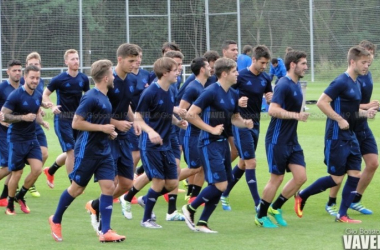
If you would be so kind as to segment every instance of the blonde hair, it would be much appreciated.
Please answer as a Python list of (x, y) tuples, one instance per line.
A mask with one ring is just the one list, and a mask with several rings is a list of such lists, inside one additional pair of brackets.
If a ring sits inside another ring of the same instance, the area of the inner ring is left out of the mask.
[(41, 64), (41, 57), (39, 53), (37, 52), (31, 52), (31, 53), (27, 55), (26, 60), (26, 64), (27, 64), (29, 60), (34, 59), (40, 60), (39, 61)]
[(67, 49), (64, 55), (64, 60), (66, 60), (69, 54), (76, 54), (74, 53), (78, 54), (78, 51), (74, 49), (69, 49), (68, 51)]

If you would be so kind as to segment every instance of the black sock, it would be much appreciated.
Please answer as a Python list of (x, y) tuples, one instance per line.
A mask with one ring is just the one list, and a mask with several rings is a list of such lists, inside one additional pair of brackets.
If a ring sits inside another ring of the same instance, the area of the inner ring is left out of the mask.
[(23, 199), (25, 195), (28, 190), (29, 189), (26, 189), (23, 185), (22, 187), (17, 194), (16, 197), (17, 200), (22, 199)]
[(164, 187), (161, 192), (161, 196), (162, 195), (169, 193), (171, 191), (169, 191)]
[(100, 203), (99, 199), (100, 198), (93, 200), (91, 204), (91, 206), (95, 211), (99, 211), (99, 205)]
[(133, 198), (140, 190), (138, 190), (133, 186), (124, 197), (125, 200), (129, 202), (131, 202)]
[(189, 184), (188, 185), (187, 196), (191, 196), (193, 190), (193, 186), (195, 185)]
[(139, 175), (143, 174), (144, 173), (144, 169), (142, 165), (136, 168), (136, 174)]
[(54, 164), (48, 169), (48, 173), (51, 175), (54, 175), (55, 173), (61, 166), (59, 166), (55, 161)]
[(197, 222), (197, 226), (203, 226), (208, 227), (208, 223), (205, 221), (201, 221), (201, 220)]
[(201, 186), (193, 185), (192, 184), (192, 188), (191, 197), (196, 197), (198, 196), (200, 192), (202, 187)]
[(357, 203), (361, 201), (362, 195), (363, 194), (356, 193), (356, 194), (352, 202), (353, 203)]
[(337, 198), (335, 197), (329, 197), (329, 202), (328, 200), (327, 206), (333, 206), (331, 205), (336, 204), (336, 202)]
[(5, 183), (4, 186), (2, 193), (0, 197), (0, 199), (4, 199), (7, 198), (8, 194), (8, 187)]
[(14, 211), (14, 205), (15, 197), (12, 197), (8, 196), (8, 203), (7, 208), (13, 211)]
[(276, 210), (281, 208), (283, 205), (288, 199), (286, 198), (281, 194), (280, 194), (277, 199), (272, 205), (272, 208)]
[(258, 218), (266, 217), (267, 216), (267, 212), (269, 207), (271, 203), (268, 202), (264, 200), (261, 200), (260, 202), (260, 206), (258, 216), (257, 214)]
[(168, 208), (168, 214), (171, 214), (177, 210), (176, 208), (177, 194), (169, 194), (168, 197), (169, 197)]

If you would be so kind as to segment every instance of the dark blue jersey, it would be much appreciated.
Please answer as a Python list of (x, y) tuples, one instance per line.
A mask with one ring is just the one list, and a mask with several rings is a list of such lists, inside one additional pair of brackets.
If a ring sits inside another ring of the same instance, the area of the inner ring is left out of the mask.
[[(357, 80), (360, 85), (361, 92), (362, 98), (360, 103), (362, 104), (366, 104), (370, 103), (371, 98), (373, 89), (373, 82), (371, 72), (368, 72), (368, 75), (358, 76)], [(367, 118), (363, 117), (358, 119), (355, 129), (355, 131), (360, 131), (365, 130), (369, 127), (368, 126)]]
[[(191, 74), (181, 86), (178, 92), (177, 98), (179, 101), (181, 100), (186, 88), (191, 82), (195, 80), (195, 78), (196, 78), (194, 74)], [(215, 75), (211, 75), (207, 80), (204, 87), (207, 87), (213, 83), (217, 82), (217, 79)]]
[(131, 73), (127, 75), (127, 80), (129, 84), (129, 87), (132, 93), (131, 107), (134, 113), (138, 103), (138, 102), (142, 93), (145, 88), (149, 86), (149, 72), (145, 70), (140, 68), (137, 74)]
[(353, 132), (356, 128), (356, 124), (358, 120), (358, 115), (360, 103), (362, 98), (360, 88), (358, 81), (354, 81), (347, 73), (343, 73), (336, 78), (326, 89), (324, 92), (327, 95), (332, 99), (331, 106), (335, 112), (339, 115), (349, 123), (349, 130), (341, 130), (339, 127), (337, 122), (328, 118), (327, 119), (326, 124), (325, 139), (337, 139), (348, 140), (352, 139)]
[[(190, 105), (194, 103), (195, 101), (200, 95), (203, 91), (204, 90), (204, 86), (197, 80), (196, 79), (192, 81), (185, 90), (183, 95), (181, 99), (189, 103)], [(200, 132), (200, 129), (190, 123), (189, 124), (186, 131), (186, 136), (198, 136)]]
[[(12, 110), (12, 115), (25, 115), (30, 113), (37, 114), (41, 105), (42, 99), (42, 94), (35, 90), (31, 96), (25, 89), (23, 86), (13, 91), (12, 91), (5, 103), (4, 107)], [(8, 129), (8, 142), (26, 141), (36, 139), (35, 127), (36, 119), (32, 122), (23, 121), (11, 124)]]
[(171, 149), (170, 138), (171, 128), (173, 111), (174, 105), (174, 97), (171, 90), (167, 91), (163, 90), (157, 82), (154, 82), (144, 91), (141, 97), (137, 107), (136, 112), (140, 113), (146, 124), (159, 134), (163, 141), (163, 145), (156, 144), (152, 144), (149, 139), (147, 132), (142, 132), (142, 135), (140, 137), (139, 146), (141, 150), (150, 150), (165, 151)]
[(268, 74), (263, 72), (258, 75), (253, 74), (248, 68), (243, 68), (239, 73), (237, 84), (232, 87), (238, 90), (239, 98), (243, 96), (248, 97), (248, 104), (246, 108), (239, 107), (239, 111), (241, 115), (244, 119), (252, 119), (254, 123), (254, 127), (258, 128), (260, 121), (260, 116), (262, 101), (263, 94), (268, 92), (272, 92), (271, 80)]
[(59, 118), (72, 120), (74, 114), (78, 106), (83, 93), (90, 89), (89, 84), (89, 80), (87, 76), (83, 73), (79, 72), (75, 78), (71, 76), (66, 72), (64, 72), (53, 78), (47, 86), (47, 89), (51, 92), (56, 91), (57, 97), (57, 105), (61, 105), (60, 111), (63, 111), (59, 114)]
[(231, 88), (226, 92), (222, 87), (218, 81), (205, 89), (198, 98), (198, 99), (192, 104), (201, 108), (202, 112), (201, 116), (203, 121), (207, 124), (213, 127), (222, 124), (224, 125), (224, 132), (220, 135), (214, 135), (209, 133), (202, 130), (199, 136), (199, 142), (198, 146), (202, 147), (214, 141), (222, 139), (227, 139), (229, 135), (226, 132), (228, 129), (231, 130), (232, 123), (231, 122), (231, 118), (233, 114), (238, 113), (238, 95), (236, 91)]
[[(42, 94), (43, 94), (44, 88), (44, 81), (41, 77), (39, 83), (37, 86), (36, 90), (40, 92)], [(23, 85), (25, 84), (25, 80), (24, 77), (21, 77), (20, 81), (20, 85), (24, 86)]]
[[(117, 75), (115, 71), (113, 73), (115, 78), (114, 79), (114, 88), (109, 90), (107, 94), (112, 106), (112, 118), (116, 120), (123, 121), (128, 120), (128, 112), (134, 90), (134, 88), (130, 81), (128, 81), (128, 76), (123, 80)], [(118, 134), (118, 139), (127, 139), (127, 132), (123, 132), (116, 130)]]
[[(101, 92), (96, 88), (94, 88), (89, 91), (82, 97), (79, 105), (75, 113), (77, 115), (83, 117), (87, 121), (93, 124), (110, 124), (112, 113), (112, 107), (108, 97)], [(78, 131), (78, 136), (75, 145), (75, 156), (80, 158), (89, 157), (100, 156), (104, 156), (109, 155), (111, 151), (109, 143), (109, 135), (105, 133), (98, 131)]]
[[(303, 97), (299, 81), (296, 84), (292, 79), (286, 76), (279, 80), (274, 90), (273, 96), (271, 102), (280, 105), (283, 109), (287, 111), (299, 113), (301, 109)], [(267, 143), (287, 145), (298, 145), (297, 130), (298, 121), (294, 119), (281, 119), (272, 117), (267, 131), (266, 138)]]
[[(15, 89), (7, 79), (0, 84), (0, 111), (3, 106), (11, 92), (15, 90)], [(0, 136), (2, 139), (6, 138), (7, 134), (8, 127), (6, 127), (0, 124)]]

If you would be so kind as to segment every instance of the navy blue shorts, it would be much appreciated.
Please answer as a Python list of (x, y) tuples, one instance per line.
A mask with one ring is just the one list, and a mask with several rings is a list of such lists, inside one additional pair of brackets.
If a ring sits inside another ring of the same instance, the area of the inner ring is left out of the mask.
[(179, 140), (179, 144), (182, 146), (184, 143), (184, 139), (186, 132), (186, 130), (182, 129), (180, 129), (178, 140)]
[(259, 130), (255, 128), (251, 129), (245, 128), (239, 128), (235, 126), (233, 126), (233, 130), (234, 140), (235, 145), (238, 150), (239, 157), (244, 160), (253, 159), (255, 158), (255, 151), (257, 147), (259, 135)]
[(198, 147), (199, 137), (197, 136), (185, 136), (184, 139), (183, 149), (185, 161), (187, 164), (189, 168), (198, 168), (202, 166), (200, 156), (200, 148)]
[(285, 171), (290, 173), (289, 164), (294, 164), (306, 167), (306, 164), (304, 158), (303, 150), (299, 144), (295, 145), (288, 145), (278, 144), (266, 143), (266, 151), (268, 164), (269, 168), (269, 172), (276, 175), (284, 175)]
[(6, 138), (1, 138), (0, 141), (0, 166), (3, 167), (8, 167), (8, 163), (9, 149), (9, 145)]
[(133, 170), (133, 161), (131, 151), (129, 147), (128, 142), (126, 139), (117, 139), (115, 140), (111, 140), (110, 142), (111, 150), (114, 161), (115, 168), (116, 172), (115, 173), (116, 175), (124, 177), (128, 179), (133, 180), (134, 175)]
[(72, 127), (72, 120), (68, 119), (62, 119), (58, 118), (58, 115), (55, 115), (54, 120), (54, 128), (63, 152), (66, 152), (74, 149), (75, 144), (76, 134), (77, 133)]
[(205, 180), (210, 184), (220, 183), (226, 181), (232, 181), (233, 177), (232, 178), (231, 161), (229, 142), (225, 139), (224, 140), (211, 142), (211, 143), (207, 145), (200, 148), (200, 154), (205, 176)]
[(107, 155), (109, 156), (98, 157), (84, 158), (76, 157), (75, 160), (73, 171), (69, 174), (69, 178), (82, 187), (86, 187), (94, 174), (94, 182), (101, 180), (110, 180), (114, 181), (115, 177), (115, 172), (116, 172), (115, 168), (114, 161), (111, 155)]
[(178, 138), (178, 134), (176, 133), (171, 133), (170, 136), (171, 145), (172, 153), (173, 153), (175, 158), (177, 159), (181, 159), (181, 152)]
[(178, 178), (176, 161), (173, 153), (171, 150), (163, 151), (153, 151), (141, 150), (140, 152), (141, 158), (145, 172), (150, 181), (154, 178), (163, 180), (167, 179), (176, 179)]
[(327, 166), (329, 174), (337, 176), (341, 176), (345, 174), (349, 170), (354, 170), (361, 171), (361, 162), (362, 162), (359, 144), (356, 139), (352, 140), (344, 140), (338, 139), (336, 140), (326, 140), (325, 145), (325, 159), (324, 161)]
[(362, 155), (371, 154), (378, 154), (378, 150), (376, 141), (370, 128), (368, 126), (367, 129), (366, 129), (362, 131), (355, 131), (356, 136), (360, 147), (360, 151)]
[(46, 148), (48, 147), (47, 140), (46, 136), (41, 126), (42, 125), (36, 124), (36, 133), (37, 139), (41, 147), (46, 147)]
[(9, 171), (15, 171), (22, 170), (28, 162), (27, 159), (36, 159), (41, 161), (42, 163), (42, 155), (40, 146), (37, 140), (37, 139), (28, 141), (20, 142), (10, 142), (9, 145), (9, 150), (8, 163)]
[(131, 151), (139, 151), (139, 146), (138, 148), (139, 142), (139, 136), (136, 135), (133, 127), (133, 125), (129, 131), (128, 129), (127, 136), (127, 142), (128, 140), (129, 147)]

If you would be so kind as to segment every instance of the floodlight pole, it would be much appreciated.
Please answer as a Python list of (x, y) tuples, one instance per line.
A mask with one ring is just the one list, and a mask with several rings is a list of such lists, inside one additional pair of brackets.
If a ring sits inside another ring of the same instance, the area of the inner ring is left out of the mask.
[(209, 1), (207, 0), (205, 0), (205, 17), (206, 33), (206, 48), (208, 52), (210, 49), (210, 35), (209, 18)]
[(79, 0), (79, 42), (80, 64), (80, 68), (83, 73), (83, 27), (82, 25), (83, 21), (82, 4), (82, 0)]
[(126, 42), (129, 43), (130, 43), (130, 36), (129, 32), (130, 26), (129, 28), (130, 23), (129, 22), (129, 0), (126, 0), (126, 12), (125, 10), (126, 14), (125, 12), (126, 16)]
[(313, 33), (313, 0), (309, 0), (309, 13), (310, 19), (309, 24), (310, 22), (310, 60), (311, 78), (311, 82), (314, 82), (314, 56)]
[(240, 54), (241, 52), (241, 27), (240, 10), (240, 0), (235, 1), (237, 2), (237, 30), (238, 42), (237, 40), (238, 44), (238, 50)]

